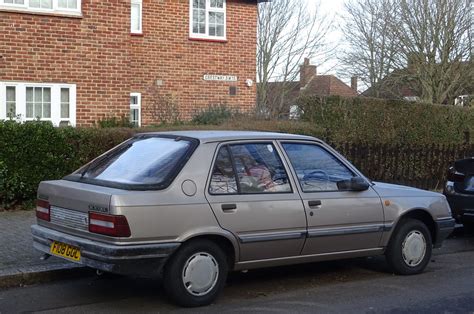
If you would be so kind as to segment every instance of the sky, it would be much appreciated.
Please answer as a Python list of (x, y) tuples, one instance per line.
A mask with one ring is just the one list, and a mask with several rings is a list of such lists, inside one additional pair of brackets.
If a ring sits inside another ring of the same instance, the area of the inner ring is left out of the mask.
[[(319, 7), (323, 14), (327, 14), (331, 16), (336, 15), (335, 24), (338, 22), (337, 14), (342, 12), (344, 8), (344, 2), (347, 0), (305, 0), (308, 6), (312, 9), (319, 3)], [(311, 62), (318, 65), (318, 73), (325, 74), (336, 74), (335, 62), (328, 62), (324, 64), (320, 64), (320, 61), (311, 59)], [(331, 40), (338, 41), (342, 37), (342, 33), (336, 27), (329, 35)]]

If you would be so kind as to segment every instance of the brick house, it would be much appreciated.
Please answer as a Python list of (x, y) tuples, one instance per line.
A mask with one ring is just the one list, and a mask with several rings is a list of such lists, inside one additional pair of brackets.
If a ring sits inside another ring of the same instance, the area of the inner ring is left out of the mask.
[(290, 114), (295, 110), (295, 104), (297, 98), (304, 95), (319, 96), (331, 96), (354, 97), (358, 97), (358, 89), (357, 77), (351, 77), (351, 86), (346, 85), (343, 81), (333, 75), (318, 75), (316, 65), (311, 65), (309, 59), (305, 58), (303, 63), (300, 67), (300, 81), (282, 82), (269, 82), (267, 86), (267, 96), (269, 103), (275, 104), (279, 104), (279, 115), (284, 116)]
[(310, 59), (305, 59), (303, 64), (300, 68), (300, 79), (299, 84), (300, 94), (323, 96), (331, 96), (354, 97), (358, 96), (357, 85), (357, 77), (351, 77), (351, 86), (346, 85), (346, 84), (334, 75), (318, 75), (316, 66), (310, 64)]
[(188, 119), (198, 110), (214, 104), (223, 104), (246, 111), (254, 108), (256, 95), (255, 82), (256, 60), (257, 0), (0, 0), (0, 120), (16, 115), (22, 121), (39, 119), (51, 121), (56, 125), (90, 126), (103, 117), (126, 115), (137, 125), (148, 125), (172, 118)]

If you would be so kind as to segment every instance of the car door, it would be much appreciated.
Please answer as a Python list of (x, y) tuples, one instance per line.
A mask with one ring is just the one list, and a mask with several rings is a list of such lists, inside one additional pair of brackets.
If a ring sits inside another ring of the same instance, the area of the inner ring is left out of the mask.
[(288, 174), (287, 166), (284, 162), (277, 147), (273, 141), (259, 142), (222, 143), (218, 148), (209, 178), (206, 196), (214, 212), (221, 227), (230, 231), (239, 239), (240, 247), (240, 261), (257, 260), (299, 255), (303, 247), (306, 234), (306, 216), (303, 205), (294, 183)]
[(334, 151), (322, 144), (313, 142), (284, 141), (281, 145), (289, 162), (292, 166), (292, 174), (298, 182), (298, 187), (304, 204), (308, 225), (308, 237), (301, 254), (319, 254), (369, 249), (375, 248), (379, 246), (383, 230), (384, 216), (381, 201), (377, 194), (371, 187), (363, 191), (343, 191), (338, 188), (337, 182), (361, 176), (350, 164), (338, 157)]

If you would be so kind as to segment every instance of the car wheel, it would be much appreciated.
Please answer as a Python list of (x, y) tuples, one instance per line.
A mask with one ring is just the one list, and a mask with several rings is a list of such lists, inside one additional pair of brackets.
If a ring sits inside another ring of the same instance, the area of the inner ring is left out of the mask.
[(192, 307), (207, 305), (214, 301), (225, 285), (228, 269), (227, 259), (225, 254), (221, 248), (213, 242), (208, 240), (197, 240), (185, 244), (174, 254), (165, 267), (163, 277), (164, 287), (170, 298), (176, 303), (181, 306)]
[(421, 221), (414, 219), (403, 219), (399, 224), (393, 234), (388, 246), (386, 253), (386, 258), (389, 265), (394, 273), (404, 275), (411, 275), (420, 273), (425, 269), (431, 258), (432, 250), (432, 242), (431, 235), (426, 225)]

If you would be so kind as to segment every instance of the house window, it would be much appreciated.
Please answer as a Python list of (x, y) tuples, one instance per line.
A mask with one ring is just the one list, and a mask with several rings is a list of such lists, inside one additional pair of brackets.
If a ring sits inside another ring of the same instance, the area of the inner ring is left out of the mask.
[(53, 5), (52, 0), (29, 0), (29, 7), (34, 8), (51, 9), (52, 9)]
[(15, 117), (16, 107), (16, 87), (14, 86), (7, 86), (6, 89), (6, 117), (9, 118), (13, 118)]
[(193, 38), (211, 39), (226, 40), (226, 0), (190, 0), (190, 36)]
[(0, 119), (16, 118), (21, 122), (34, 120), (38, 119), (46, 121), (51, 121), (55, 126), (64, 125), (75, 125), (76, 113), (76, 86), (69, 84), (50, 84), (15, 82), (0, 82)]
[(78, 8), (77, 3), (78, 0), (58, 0), (58, 7), (62, 9), (67, 9), (74, 10)]
[(130, 96), (130, 122), (136, 127), (140, 127), (141, 125), (141, 94), (139, 93), (131, 93)]
[(136, 34), (141, 34), (142, 32), (142, 0), (131, 0), (131, 33)]
[(0, 10), (5, 9), (19, 11), (49, 13), (60, 13), (71, 15), (81, 15), (81, 0), (0, 0)]
[(4, 3), (7, 4), (23, 5), (24, 5), (24, 1), (26, 0), (4, 0)]
[(69, 119), (70, 117), (70, 89), (68, 88), (61, 88), (61, 92), (60, 99), (61, 103), (60, 108), (60, 115), (61, 119)]
[(47, 87), (26, 87), (26, 119), (51, 119), (51, 88)]

